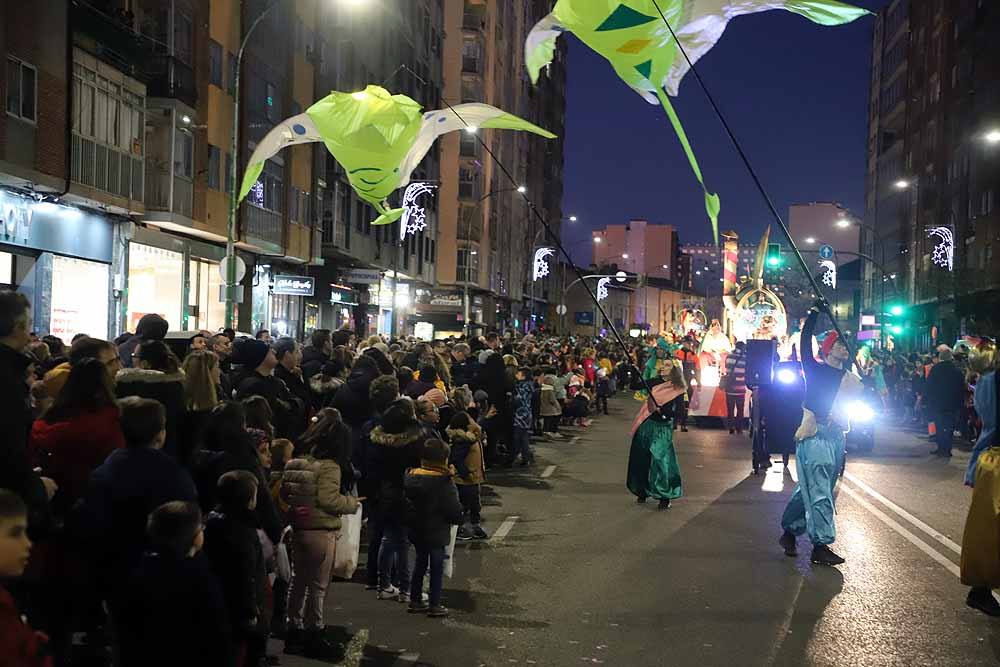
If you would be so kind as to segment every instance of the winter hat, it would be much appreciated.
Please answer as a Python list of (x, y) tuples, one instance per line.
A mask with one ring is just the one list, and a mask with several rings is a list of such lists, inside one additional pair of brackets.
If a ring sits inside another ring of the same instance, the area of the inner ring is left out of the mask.
[(948, 361), (952, 361), (954, 357), (952, 350), (947, 347), (942, 348), (944, 349), (938, 348), (938, 359), (943, 362)]
[(248, 369), (255, 369), (262, 363), (267, 356), (270, 348), (268, 344), (259, 340), (246, 338), (238, 340), (234, 346), (233, 357), (233, 363), (241, 364)]
[(839, 339), (839, 335), (835, 331), (831, 331), (826, 334), (823, 340), (821, 347), (821, 353), (824, 358), (828, 356)]
[(475, 391), (473, 397), (474, 401), (479, 402), (488, 401), (488, 393), (480, 389)]
[(68, 380), (72, 368), (68, 362), (59, 365), (46, 373), (43, 378), (43, 383), (47, 393), (50, 398), (56, 398), (62, 390)]
[(443, 406), (448, 401), (443, 391), (435, 387), (435, 388), (429, 390), (420, 397), (427, 400), (437, 407)]

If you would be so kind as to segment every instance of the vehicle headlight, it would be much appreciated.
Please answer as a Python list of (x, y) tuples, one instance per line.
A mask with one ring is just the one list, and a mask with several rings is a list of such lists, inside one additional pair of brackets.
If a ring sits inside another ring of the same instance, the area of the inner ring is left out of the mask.
[(848, 407), (848, 417), (852, 423), (865, 423), (870, 422), (875, 418), (875, 413), (871, 406), (862, 401), (855, 401)]

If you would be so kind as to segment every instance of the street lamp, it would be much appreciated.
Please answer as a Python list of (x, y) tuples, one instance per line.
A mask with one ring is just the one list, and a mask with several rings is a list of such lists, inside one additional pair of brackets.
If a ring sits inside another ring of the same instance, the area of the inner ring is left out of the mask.
[(816, 239), (813, 237), (807, 237), (804, 242), (811, 245), (816, 243)]
[[(236, 272), (237, 260), (235, 248), (236, 234), (236, 217), (240, 185), (238, 181), (240, 134), (240, 115), (241, 71), (243, 57), (250, 38), (257, 27), (275, 8), (282, 4), (279, 0), (275, 0), (263, 10), (250, 25), (242, 39), (235, 59), (233, 83), (233, 120), (231, 150), (230, 193), (227, 227), (225, 283), (226, 287), (226, 301), (225, 324), (226, 328), (235, 328), (234, 313), (236, 286)], [(366, 3), (370, 0), (339, 0), (357, 6)], [(238, 3), (238, 10), (242, 9), (242, 3)]]
[(901, 179), (894, 182), (894, 187), (898, 190), (905, 190), (910, 188), (911, 184), (909, 180), (905, 179)]
[(578, 216), (572, 215), (568, 218), (570, 222), (577, 222), (578, 218), (576, 217)]
[(984, 135), (984, 140), (989, 144), (993, 145), (1000, 144), (1000, 129), (995, 129), (988, 132)]
[(603, 240), (599, 237), (594, 237), (593, 239), (593, 243), (598, 244), (600, 244), (602, 241)]

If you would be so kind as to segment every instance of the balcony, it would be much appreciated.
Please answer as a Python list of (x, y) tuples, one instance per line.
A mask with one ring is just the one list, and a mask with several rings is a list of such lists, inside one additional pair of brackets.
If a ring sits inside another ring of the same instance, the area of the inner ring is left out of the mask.
[(486, 5), (471, 5), (467, 3), (465, 9), (463, 16), (463, 30), (482, 32), (485, 30), (486, 16)]
[(270, 253), (278, 254), (283, 252), (283, 222), (281, 213), (258, 207), (249, 203), (244, 203), (241, 209), (242, 229), (244, 238), (246, 242), (259, 247)]
[(163, 55), (157, 55), (149, 58), (146, 76), (148, 81), (147, 96), (180, 100), (192, 108), (196, 106), (197, 100), (197, 91), (193, 69), (173, 56)]
[(124, 73), (140, 80), (145, 80), (145, 63), (152, 53), (152, 48), (149, 41), (136, 36), (131, 25), (132, 17), (130, 13), (112, 6), (117, 3), (106, 2), (71, 2), (71, 18), (74, 35), (74, 44)]
[(73, 181), (132, 201), (142, 202), (144, 198), (144, 183), (143, 162), (141, 158), (97, 142), (74, 132), (72, 139), (72, 159), (71, 172)]

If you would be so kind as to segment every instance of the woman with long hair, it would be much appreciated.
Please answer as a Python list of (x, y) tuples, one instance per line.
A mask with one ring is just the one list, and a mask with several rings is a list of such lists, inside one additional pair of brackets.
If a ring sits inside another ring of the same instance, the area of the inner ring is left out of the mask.
[(185, 377), (177, 358), (162, 341), (150, 340), (140, 343), (133, 355), (133, 367), (123, 369), (118, 373), (115, 389), (118, 398), (134, 396), (156, 400), (163, 404), (166, 412), (166, 440), (163, 451), (178, 460), (181, 458), (178, 445), (185, 415)]
[(645, 503), (649, 497), (659, 500), (659, 509), (668, 509), (672, 500), (682, 496), (682, 485), (680, 471), (673, 443), (675, 414), (686, 391), (686, 386), (681, 368), (674, 363), (663, 373), (664, 377), (651, 379), (653, 401), (648, 399), (632, 424), (632, 443), (628, 462), (627, 487), (637, 498), (637, 503)]
[(46, 414), (32, 425), (30, 451), (36, 465), (42, 467), (44, 475), (53, 479), (59, 486), (54, 501), (57, 511), (67, 512), (85, 491), (90, 473), (104, 461), (111, 452), (125, 445), (119, 422), (119, 413), (112, 387), (112, 380), (105, 366), (99, 360), (88, 358), (80, 361), (72, 368), (65, 385)]
[(182, 368), (184, 375), (184, 398), (186, 411), (178, 446), (178, 461), (185, 465), (189, 464), (193, 452), (201, 448), (206, 423), (211, 412), (219, 402), (221, 375), (221, 369), (216, 354), (206, 350), (194, 350), (185, 357)]
[(293, 574), (288, 597), (288, 624), (285, 652), (317, 659), (329, 659), (335, 652), (324, 638), (324, 602), (334, 560), (337, 534), (341, 526), (341, 516), (356, 512), (362, 499), (345, 494), (343, 486), (350, 464), (351, 432), (337, 409), (325, 408), (319, 412), (299, 442), (300, 449), (309, 452), (287, 462), (282, 476), (281, 495), (289, 505), (293, 526)]

